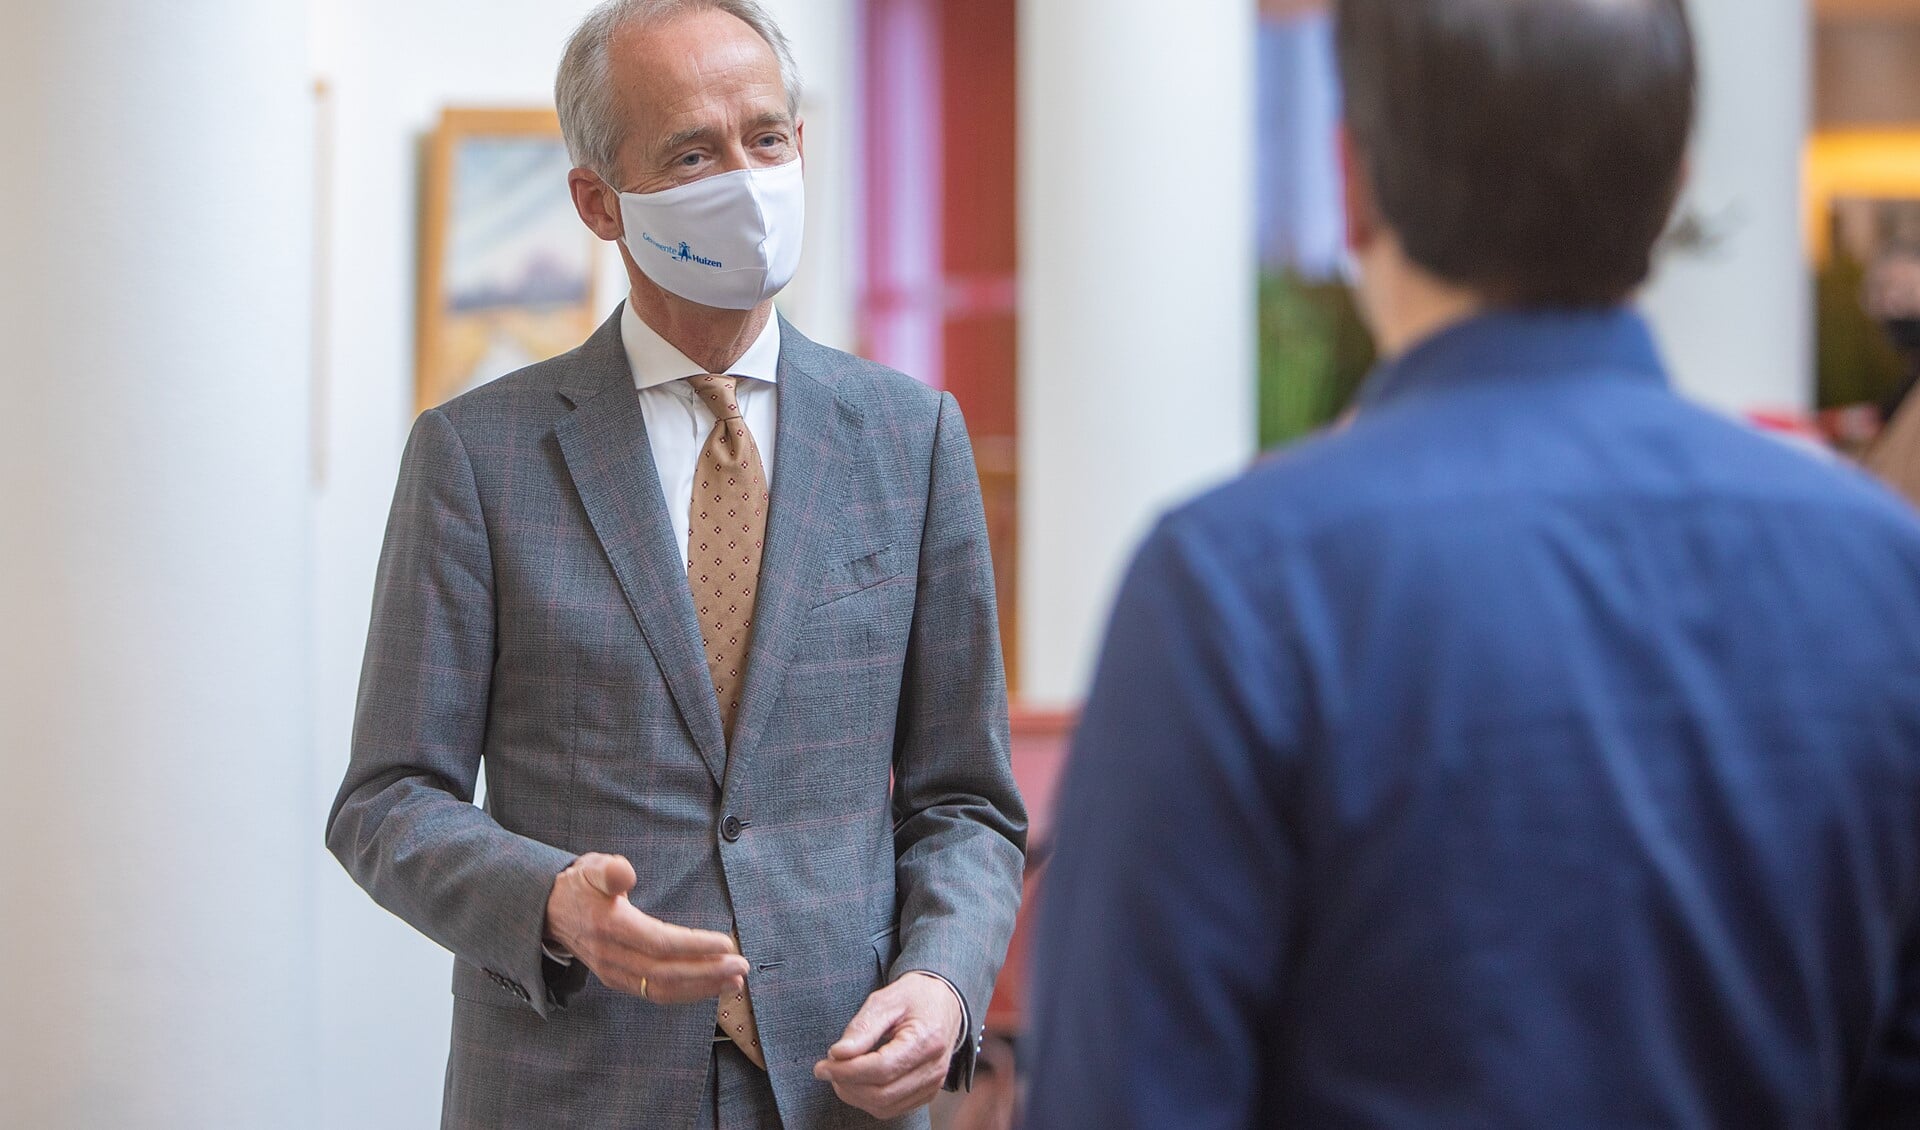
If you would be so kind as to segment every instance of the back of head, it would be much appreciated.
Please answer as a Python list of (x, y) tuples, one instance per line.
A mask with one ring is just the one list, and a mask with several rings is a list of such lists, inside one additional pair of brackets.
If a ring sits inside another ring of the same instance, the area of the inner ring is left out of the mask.
[(1645, 281), (1679, 189), (1695, 110), (1696, 60), (1683, 0), (1334, 0), (1347, 126), (1383, 218), (1414, 264), (1495, 304), (1516, 306), (1593, 306), (1621, 302)]

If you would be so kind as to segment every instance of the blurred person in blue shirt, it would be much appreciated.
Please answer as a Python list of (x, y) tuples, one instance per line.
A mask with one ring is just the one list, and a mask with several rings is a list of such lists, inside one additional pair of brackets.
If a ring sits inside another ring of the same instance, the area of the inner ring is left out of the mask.
[(1125, 580), (1065, 781), (1038, 940), (1029, 1130), (1056, 1128), (1920, 1127), (1920, 521), (1868, 480), (1691, 405), (1673, 392), (1645, 323), (1625, 305), (1643, 282), (1680, 187), (1696, 96), (1695, 48), (1680, 0), (1335, 0), (1350, 231), (1363, 305), (1384, 354), (1350, 426), (1297, 447), (1162, 520)]

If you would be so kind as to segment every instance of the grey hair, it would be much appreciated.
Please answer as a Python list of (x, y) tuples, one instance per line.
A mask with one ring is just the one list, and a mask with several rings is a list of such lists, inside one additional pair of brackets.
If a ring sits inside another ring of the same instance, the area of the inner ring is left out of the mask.
[(616, 33), (631, 24), (652, 22), (684, 12), (711, 10), (731, 14), (754, 30), (772, 49), (778, 61), (790, 113), (798, 117), (801, 94), (800, 78), (789, 43), (773, 19), (757, 0), (605, 0), (586, 16), (569, 40), (556, 76), (555, 97), (562, 132), (572, 163), (608, 177), (613, 171), (625, 127), (611, 83), (610, 43)]

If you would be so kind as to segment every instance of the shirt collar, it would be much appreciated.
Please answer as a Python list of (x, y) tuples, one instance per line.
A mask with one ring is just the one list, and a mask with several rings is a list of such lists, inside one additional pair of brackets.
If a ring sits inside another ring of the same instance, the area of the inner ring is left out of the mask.
[(1642, 316), (1625, 306), (1590, 310), (1510, 310), (1485, 313), (1443, 330), (1422, 341), (1398, 359), (1379, 365), (1362, 386), (1357, 404), (1364, 411), (1419, 391), (1461, 386), (1488, 379), (1513, 378), (1541, 379), (1564, 375), (1604, 373), (1627, 381), (1665, 385), (1668, 379), (1652, 333)]
[[(643, 390), (706, 373), (705, 369), (688, 358), (643, 321), (629, 302), (624, 304), (621, 319), (621, 338), (636, 388)], [(769, 316), (764, 328), (749, 348), (726, 372), (731, 375), (775, 383), (780, 352), (779, 316)]]

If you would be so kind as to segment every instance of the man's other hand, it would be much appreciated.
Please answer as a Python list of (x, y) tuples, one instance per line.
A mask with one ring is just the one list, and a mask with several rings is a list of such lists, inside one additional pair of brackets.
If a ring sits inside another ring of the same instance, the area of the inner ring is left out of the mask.
[(625, 857), (590, 852), (576, 860), (557, 876), (546, 905), (546, 936), (567, 949), (608, 987), (660, 1004), (681, 1003), (713, 998), (742, 989), (749, 966), (729, 934), (691, 929), (660, 921), (638, 910), (627, 898), (636, 881), (635, 869)]
[(952, 988), (933, 976), (911, 972), (871, 995), (827, 1054), (814, 1068), (815, 1078), (830, 1082), (841, 1100), (881, 1120), (896, 1118), (931, 1102), (945, 1080), (963, 1020), (960, 1004)]

